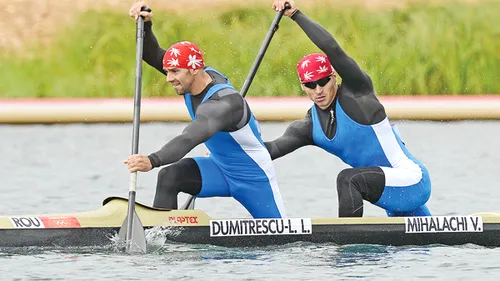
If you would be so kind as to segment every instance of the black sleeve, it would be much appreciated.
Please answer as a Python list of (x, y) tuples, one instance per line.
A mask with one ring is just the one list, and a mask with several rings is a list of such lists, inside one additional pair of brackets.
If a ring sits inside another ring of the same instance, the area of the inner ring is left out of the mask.
[(166, 50), (160, 47), (158, 42), (152, 30), (152, 21), (144, 22), (144, 31), (143, 54), (143, 60), (151, 66), (158, 70), (160, 72), (166, 75), (166, 73), (163, 69), (163, 57), (166, 51)]
[(307, 117), (306, 118), (292, 122), (285, 131), (282, 136), (274, 140), (269, 142), (264, 142), (273, 160), (292, 152), (297, 149), (304, 146), (314, 144), (312, 137), (312, 120)]
[(348, 56), (329, 32), (320, 25), (307, 17), (301, 11), (297, 11), (292, 18), (303, 30), (315, 45), (325, 53), (329, 59), (332, 65), (342, 79), (342, 84), (347, 86), (359, 94), (363, 94), (367, 92), (373, 92), (373, 85), (370, 78), (358, 65), (352, 58)]
[(174, 138), (170, 141), (158, 151), (148, 156), (153, 166), (157, 167), (173, 163), (179, 160), (198, 145), (206, 141), (218, 131), (225, 131), (237, 125), (241, 121), (243, 109), (238, 108), (244, 105), (241, 101), (242, 97), (238, 94), (234, 94), (223, 97), (217, 100), (209, 100), (199, 105), (196, 111), (196, 120), (189, 124), (180, 135)]

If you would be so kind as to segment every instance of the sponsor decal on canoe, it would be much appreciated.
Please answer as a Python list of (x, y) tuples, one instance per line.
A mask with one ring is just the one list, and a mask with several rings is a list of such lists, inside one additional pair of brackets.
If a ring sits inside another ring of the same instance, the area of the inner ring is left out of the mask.
[(287, 219), (243, 219), (221, 220), (210, 220), (210, 237), (233, 236), (277, 235), (307, 235), (312, 234), (312, 224), (310, 218), (291, 218)]
[(78, 218), (65, 216), (63, 217), (9, 217), (12, 224), (15, 228), (67, 228), (80, 227), (80, 224), (77, 219)]
[(79, 227), (81, 226), (79, 222), (76, 217), (69, 216), (66, 216), (62, 217), (40, 217), (45, 226), (45, 228), (72, 228)]
[(426, 233), (449, 232), (483, 232), (483, 222), (481, 216), (431, 216), (427, 217), (405, 217), (405, 233)]
[(198, 216), (169, 216), (169, 223), (172, 224), (198, 224)]

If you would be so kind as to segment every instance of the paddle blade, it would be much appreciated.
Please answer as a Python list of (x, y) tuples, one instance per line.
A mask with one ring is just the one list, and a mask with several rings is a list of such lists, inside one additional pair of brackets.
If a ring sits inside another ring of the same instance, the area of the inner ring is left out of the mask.
[(128, 253), (132, 253), (137, 252), (146, 253), (146, 249), (147, 243), (146, 236), (143, 225), (138, 216), (134, 210), (133, 216), (133, 220), (132, 227), (133, 227), (129, 241), (126, 241), (126, 236), (128, 225), (128, 215), (125, 219), (121, 227), (118, 235), (121, 242), (122, 240), (125, 244), (125, 251)]

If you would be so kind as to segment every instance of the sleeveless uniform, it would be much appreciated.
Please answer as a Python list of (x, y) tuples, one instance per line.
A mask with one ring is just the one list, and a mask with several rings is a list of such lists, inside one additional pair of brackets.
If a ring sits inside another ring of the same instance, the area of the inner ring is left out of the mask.
[(412, 156), (390, 124), (387, 116), (382, 122), (372, 125), (363, 125), (353, 121), (345, 112), (336, 98), (335, 103), (335, 109), (337, 124), (336, 132), (331, 140), (323, 132), (318, 116), (316, 106), (312, 106), (311, 110), (312, 122), (312, 135), (314, 143), (328, 152), (337, 156), (343, 161), (354, 168), (377, 166), (381, 168), (385, 175), (385, 188), (379, 200), (373, 204), (386, 209), (388, 216), (420, 216), (431, 215), (425, 204), (430, 197), (431, 189), (429, 174), (427, 170), (416, 158)]
[[(193, 157), (200, 169), (202, 180), (202, 187), (200, 193), (195, 197), (233, 197), (243, 205), (254, 218), (280, 218), (285, 217), (285, 210), (278, 187), (274, 167), (270, 156), (259, 134), (257, 123), (252, 113), (249, 122), (239, 130), (232, 132), (219, 131), (204, 143), (210, 152), (210, 157)], [(211, 96), (223, 89), (233, 88), (227, 78), (212, 68), (207, 67), (205, 71), (213, 71), (226, 78), (227, 84), (216, 84), (209, 89), (202, 102), (209, 100)], [(185, 94), (184, 97), (186, 106), (193, 122), (195, 118), (190, 94)]]

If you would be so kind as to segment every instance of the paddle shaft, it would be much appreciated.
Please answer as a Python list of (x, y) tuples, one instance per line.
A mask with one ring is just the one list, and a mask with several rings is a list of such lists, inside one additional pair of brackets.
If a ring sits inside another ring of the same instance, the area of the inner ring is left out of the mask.
[[(139, 16), (136, 23), (137, 27), (136, 38), (136, 61), (135, 84), (134, 107), (133, 125), (132, 144), (132, 155), (138, 154), (139, 135), (141, 100), (142, 78), (142, 63), (143, 49), (144, 27), (144, 19), (140, 16)], [(133, 227), (135, 208), (136, 190), (137, 176), (137, 172), (132, 172), (130, 178), (130, 182), (127, 218), (126, 245), (126, 252), (130, 251)]]
[[(268, 47), (275, 33), (279, 27), (279, 23), (283, 16), (285, 10), (280, 10), (282, 11), (278, 11), (268, 31), (264, 41), (255, 60), (240, 92), (243, 97), (245, 97), (251, 84), (267, 50)], [(195, 197), (189, 194), (188, 198), (184, 204), (181, 209), (188, 209)], [(289, 3), (285, 3), (285, 9), (289, 9), (291, 7)]]
[[(281, 10), (283, 11), (278, 11), (268, 31), (264, 41), (255, 60), (247, 77), (240, 92), (243, 97), (245, 97), (252, 82), (261, 63), (263, 59), (269, 45), (276, 31), (278, 30), (280, 21), (283, 16), (285, 10)], [(287, 2), (285, 5), (285, 9), (291, 8)]]

